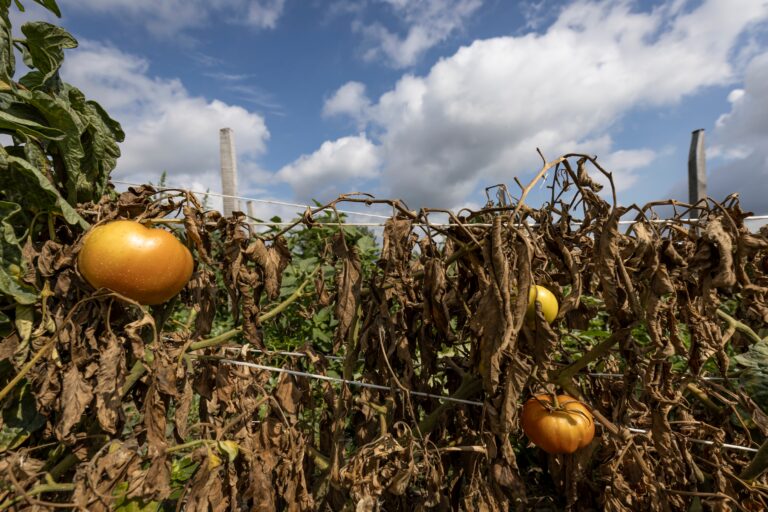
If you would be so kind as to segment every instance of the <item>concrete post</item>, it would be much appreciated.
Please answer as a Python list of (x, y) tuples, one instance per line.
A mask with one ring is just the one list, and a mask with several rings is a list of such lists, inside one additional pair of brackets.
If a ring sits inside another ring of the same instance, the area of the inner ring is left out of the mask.
[[(237, 165), (233, 129), (227, 128), (220, 129), (220, 157), (222, 188), (222, 194), (232, 196), (237, 195)], [(223, 197), (223, 212), (224, 216), (230, 216), (232, 212), (240, 209), (237, 199), (229, 197)]]
[[(704, 140), (704, 129), (696, 129), (692, 134), (688, 164), (689, 198), (689, 204), (695, 204), (707, 197), (707, 187)], [(698, 218), (698, 211), (694, 209), (691, 213), (691, 218)]]

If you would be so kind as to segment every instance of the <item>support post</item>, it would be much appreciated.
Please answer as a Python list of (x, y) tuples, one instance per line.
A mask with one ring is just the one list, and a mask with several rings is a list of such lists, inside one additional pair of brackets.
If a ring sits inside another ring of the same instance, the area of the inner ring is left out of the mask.
[[(704, 129), (697, 129), (692, 132), (691, 144), (689, 152), (688, 167), (689, 199), (689, 204), (695, 204), (707, 197), (707, 191), (704, 138)], [(694, 210), (690, 213), (692, 218), (698, 218), (698, 210)]]
[(246, 202), (247, 210), (247, 215), (252, 218), (256, 217), (255, 216), (254, 206), (254, 202), (250, 200)]
[[(237, 167), (234, 136), (233, 132), (231, 128), (224, 128), (220, 130), (220, 157), (222, 188), (222, 194), (226, 196), (237, 196)], [(224, 216), (230, 216), (233, 211), (239, 210), (239, 205), (237, 199), (230, 197), (223, 197), (223, 212)]]

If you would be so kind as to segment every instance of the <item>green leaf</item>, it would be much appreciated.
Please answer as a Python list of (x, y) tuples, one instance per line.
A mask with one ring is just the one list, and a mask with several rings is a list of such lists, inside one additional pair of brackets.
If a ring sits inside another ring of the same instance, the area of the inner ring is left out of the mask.
[(43, 73), (43, 83), (57, 73), (63, 62), (65, 49), (77, 48), (78, 44), (75, 38), (68, 32), (62, 28), (45, 22), (31, 22), (23, 24), (21, 30), (26, 37), (26, 47), (32, 67)]
[[(41, 171), (24, 159), (6, 154), (9, 172), (0, 173), (0, 190), (7, 189), (12, 185), (18, 190), (23, 190), (30, 204), (42, 210), (46, 210), (61, 214), (68, 223), (74, 225), (80, 225), (84, 230), (90, 226), (61, 196), (52, 183), (43, 175)], [(5, 152), (0, 147), (0, 153)]]
[(25, 384), (18, 389), (18, 391), (15, 402), (12, 402), (11, 407), (3, 410), (3, 426), (0, 430), (0, 453), (17, 448), (33, 433), (42, 427), (45, 423), (45, 417), (39, 414), (36, 408), (36, 402), (29, 389), (29, 385)]
[(174, 483), (183, 483), (187, 481), (192, 477), (199, 466), (199, 462), (195, 461), (188, 456), (172, 461), (171, 478)]
[[(37, 299), (37, 293), (28, 286), (20, 281), (21, 268), (23, 264), (21, 249), (13, 227), (10, 222), (13, 216), (20, 212), (21, 208), (18, 204), (6, 201), (0, 201), (0, 248), (0, 293), (12, 297), (16, 303), (24, 305), (34, 304)], [(0, 172), (0, 177), (6, 175), (8, 172)]]
[(0, 310), (0, 337), (4, 337), (8, 336), (11, 332), (11, 321), (9, 317), (4, 313)]
[(118, 142), (124, 141), (125, 135), (119, 123), (111, 118), (98, 103), (91, 101), (86, 101), (82, 92), (75, 88), (67, 85), (65, 89), (69, 98), (71, 108), (78, 113), (83, 124), (81, 139), (84, 151), (84, 157), (80, 162), (80, 171), (89, 184), (95, 185), (94, 195), (100, 196), (106, 188), (110, 174), (117, 164), (117, 160), (121, 154)]
[(121, 482), (116, 485), (113, 492), (113, 496), (117, 496), (113, 504), (115, 512), (155, 512), (160, 510), (160, 503), (155, 501), (144, 502), (137, 498), (126, 499), (129, 487), (127, 482)]
[(61, 12), (55, 0), (33, 0), (38, 4), (42, 6), (53, 13), (58, 17), (61, 18)]
[(0, 112), (0, 130), (7, 130), (13, 132), (19, 132), (39, 139), (58, 140), (62, 140), (65, 136), (64, 132), (55, 128), (48, 127), (31, 120), (18, 117), (7, 110)]
[(11, 28), (11, 24), (8, 13), (8, 7), (5, 5), (0, 14), (0, 79), (7, 84), (11, 82), (15, 71), (15, 60), (14, 47), (12, 43), (13, 37)]
[(54, 142), (50, 149), (53, 154), (54, 159), (59, 161), (64, 165), (66, 173), (66, 182), (64, 186), (66, 190), (66, 199), (72, 205), (94, 199), (95, 184), (89, 182), (80, 169), (80, 161), (84, 158), (85, 154), (81, 141), (81, 135), (85, 129), (84, 124), (77, 112), (73, 110), (65, 99), (51, 95), (39, 90), (31, 91), (18, 90), (14, 92), (18, 99), (34, 107), (46, 120), (49, 125), (63, 132), (65, 136), (62, 140)]

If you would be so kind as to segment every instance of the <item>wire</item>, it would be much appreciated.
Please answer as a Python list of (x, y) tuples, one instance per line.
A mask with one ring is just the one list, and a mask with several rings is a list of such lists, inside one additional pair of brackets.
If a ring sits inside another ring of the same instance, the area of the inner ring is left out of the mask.
[[(723, 443), (718, 446), (730, 449), (738, 450), (755, 453), (758, 452), (758, 449), (732, 444), (727, 443)], [(686, 437), (687, 440), (694, 443), (708, 445), (719, 445), (713, 441), (688, 438)], [(628, 428), (626, 429), (632, 433), (641, 434), (649, 434), (649, 431), (641, 429), (633, 428)]]
[[(283, 373), (295, 376), (346, 384), (351, 386), (355, 386), (385, 391), (391, 391), (393, 388), (386, 386), (363, 382), (328, 376), (263, 365), (249, 362), (216, 357), (217, 356), (196, 355), (195, 357), (202, 358), (213, 359), (226, 364), (238, 365), (276, 373)], [(483, 406), (483, 402), (472, 401), (451, 397), (415, 391), (409, 391), (408, 395), (427, 398), (478, 406)]]
[[(394, 388), (386, 386), (346, 379), (281, 368), (254, 363), (213, 356), (199, 355), (193, 356), (204, 359), (212, 359), (225, 364), (237, 365), (275, 373), (283, 373), (294, 376), (345, 384), (354, 386), (386, 391), (396, 390), (402, 392), (399, 388)], [(409, 395), (418, 397), (435, 399), (447, 402), (452, 402), (481, 407), (485, 405), (483, 402), (461, 399), (448, 396), (437, 395), (410, 390)], [(719, 444), (709, 440), (686, 438), (687, 440), (694, 443), (712, 446), (720, 446), (724, 448), (756, 453), (758, 449), (727, 443)], [(637, 428), (627, 427), (628, 431), (635, 434), (648, 434), (649, 431)], [(297, 355), (302, 353), (291, 353)]]
[[(297, 207), (302, 209), (315, 208), (311, 205), (274, 200), (232, 195), (210, 192), (202, 192), (183, 189), (194, 194), (237, 199), (266, 204)], [(332, 226), (384, 227), (385, 223), (321, 223), (316, 224)], [(340, 213), (384, 219), (390, 219), (390, 216), (365, 212), (336, 209)], [(285, 222), (251, 221), (251, 224), (259, 226), (289, 227), (295, 225), (295, 222)], [(443, 228), (458, 226), (454, 223), (413, 223), (417, 226)], [(743, 219), (746, 221), (768, 220), (768, 214), (747, 217)], [(141, 184), (117, 180), (112, 180), (113, 183), (131, 186), (142, 186)], [(480, 227), (492, 227), (492, 223), (471, 223), (463, 226)], [(661, 224), (673, 221), (671, 219), (652, 219), (648, 222)], [(638, 222), (633, 220), (618, 221), (618, 225), (628, 225)], [(158, 190), (178, 190), (179, 188), (152, 186)], [(690, 222), (697, 222), (699, 219), (680, 219)], [(571, 225), (579, 225), (579, 221), (572, 221)], [(529, 227), (537, 227), (537, 223), (530, 223)], [(295, 227), (302, 227), (301, 224)]]
[[(181, 189), (194, 194), (203, 195), (208, 195), (216, 197), (237, 199), (267, 204), (296, 207), (304, 209), (308, 209), (316, 208), (311, 205), (274, 200), (231, 195), (209, 192), (205, 192), (193, 191), (188, 189), (184, 189), (180, 187), (162, 187), (152, 185), (153, 188), (160, 191), (177, 190)], [(340, 213), (365, 216), (384, 219), (389, 219), (390, 216), (365, 212), (335, 209)], [(117, 180), (112, 180), (112, 183), (133, 186), (144, 186), (140, 184)], [(277, 225), (280, 223), (263, 223), (267, 225)]]
[[(305, 358), (310, 357), (310, 354), (302, 352), (275, 350), (263, 350), (244, 346), (246, 353), (252, 353), (270, 356), (300, 357)], [(586, 372), (581, 375), (603, 378), (613, 378), (617, 379), (626, 377), (620, 373), (590, 372)], [(344, 357), (320, 353), (315, 354), (328, 360), (343, 361)], [(726, 378), (711, 376), (702, 376), (701, 379), (707, 381), (722, 381)], [(226, 351), (242, 352), (243, 348), (233, 347), (222, 347)], [(365, 359), (358, 359), (357, 362), (361, 362)], [(166, 338), (170, 340), (172, 338)]]

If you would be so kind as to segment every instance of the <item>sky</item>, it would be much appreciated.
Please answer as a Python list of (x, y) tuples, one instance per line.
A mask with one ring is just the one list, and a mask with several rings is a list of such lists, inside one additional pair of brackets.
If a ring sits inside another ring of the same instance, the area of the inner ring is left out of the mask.
[[(485, 201), (485, 187), (504, 182), (515, 196), (515, 176), (525, 183), (540, 169), (537, 147), (548, 160), (572, 151), (594, 155), (614, 176), (619, 203), (629, 205), (670, 198), (687, 199), (687, 159), (692, 130), (705, 129), (709, 195), (719, 200), (737, 191), (746, 210), (768, 215), (768, 0), (628, 1), (472, 0), (58, 0), (64, 17), (59, 21), (27, 1), (27, 13), (12, 15), (16, 33), (24, 21), (42, 19), (62, 25), (79, 40), (79, 48), (67, 51), (62, 76), (104, 106), (122, 125), (127, 135), (113, 180), (154, 184), (166, 170), (168, 185), (219, 192), (219, 129), (229, 127), (235, 132), (240, 196), (295, 202), (327, 201), (342, 193), (359, 192), (404, 200), (410, 209), (480, 207)], [(255, 212), (260, 218), (291, 217), (296, 208), (259, 203)], [(528, 202), (536, 207), (546, 200), (546, 189), (537, 187)]]

